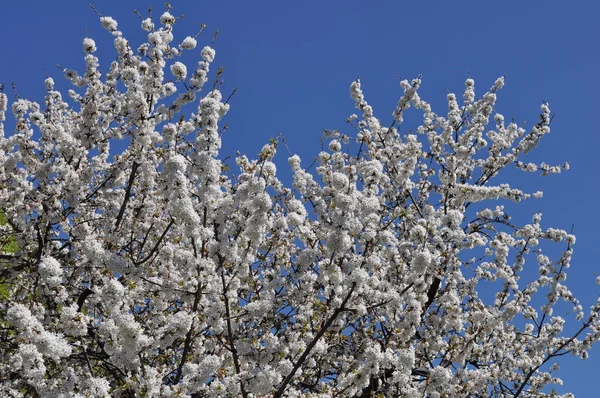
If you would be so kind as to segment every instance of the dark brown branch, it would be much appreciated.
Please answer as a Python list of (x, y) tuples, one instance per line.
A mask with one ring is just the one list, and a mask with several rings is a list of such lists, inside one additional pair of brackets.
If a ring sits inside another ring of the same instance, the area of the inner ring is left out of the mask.
[[(231, 316), (229, 306), (229, 300), (227, 296), (227, 285), (225, 279), (224, 271), (225, 270), (221, 269), (221, 277), (223, 289), (223, 295), (226, 313), (227, 329), (229, 344), (229, 348), (232, 354), (235, 369), (237, 374), (239, 375), (241, 371), (241, 367), (239, 361), (237, 350), (234, 343), (234, 339), (231, 321)], [(242, 396), (245, 398), (249, 396), (244, 386), (243, 380), (240, 379), (240, 385)]]
[(425, 304), (423, 309), (423, 313), (427, 312), (427, 311), (431, 305), (434, 301), (438, 291), (441, 283), (441, 279), (437, 277), (434, 277), (434, 279), (427, 293), (428, 300)]
[[(12, 260), (17, 256), (14, 254), (10, 254), (0, 253), (0, 259)], [(25, 267), (21, 267), (21, 269), (23, 268)]]
[(170, 222), (163, 232), (159, 239), (146, 257), (139, 261), (133, 263), (137, 266), (142, 264), (150, 259), (156, 252), (157, 251), (160, 244), (173, 224), (174, 223), (174, 219), (172, 218)]
[(82, 308), (84, 303), (87, 298), (88, 297), (93, 294), (93, 291), (88, 288), (86, 288), (79, 296), (77, 301), (78, 311), (79, 312), (81, 312)]
[[(173, 382), (175, 384), (179, 383), (183, 375), (183, 367), (187, 361), (187, 357), (191, 349), (192, 341), (192, 337), (194, 330), (194, 321), (192, 321), (192, 325), (187, 333), (185, 338), (184, 347), (182, 355), (181, 360), (177, 369), (177, 374)], [(201, 294), (201, 287), (199, 284), (194, 298), (194, 302), (192, 308), (192, 312), (194, 315), (197, 311), (200, 300)]]
[(339, 314), (346, 310), (345, 306), (350, 298), (357, 284), (353, 283), (347, 295), (340, 306), (334, 312), (321, 328), (317, 334), (308, 345), (305, 350), (295, 363), (293, 368), (283, 381), (281, 385), (275, 393), (273, 398), (278, 398), (282, 397), (285, 390), (293, 378), (296, 372), (304, 362), (312, 350), (319, 340), (331, 326)]
[(132, 164), (131, 174), (130, 175), (125, 195), (115, 223), (115, 230), (118, 230), (122, 220), (126, 207), (131, 195), (131, 192), (135, 178), (136, 171), (139, 165), (135, 160)]

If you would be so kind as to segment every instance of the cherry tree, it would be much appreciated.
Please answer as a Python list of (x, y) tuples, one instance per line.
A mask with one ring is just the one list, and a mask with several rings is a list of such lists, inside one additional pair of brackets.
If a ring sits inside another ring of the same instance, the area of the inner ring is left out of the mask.
[[(0, 122), (10, 107), (16, 126), (8, 134), (0, 123), (0, 200), (3, 248), (10, 240), (11, 249), (0, 252), (0, 395), (7, 397), (334, 397), (400, 396), (405, 397), (555, 397), (557, 359), (568, 353), (586, 359), (588, 350), (600, 337), (599, 303), (585, 310), (564, 283), (576, 237), (564, 231), (543, 226), (541, 213), (514, 221), (502, 205), (541, 197), (495, 181), (509, 167), (535, 174), (555, 174), (569, 167), (527, 162), (524, 157), (550, 132), (551, 110), (542, 103), (538, 123), (526, 130), (497, 113), (495, 103), (505, 80), (501, 77), (479, 97), (472, 79), (466, 79), (464, 93), (447, 95), (448, 109), (438, 115), (418, 94), (421, 78), (400, 82), (403, 93), (388, 124), (376, 117), (357, 80), (350, 85), (350, 94), (358, 113), (348, 117), (348, 133), (327, 132), (327, 145), (311, 165), (293, 154), (288, 161), (294, 183), (287, 187), (277, 176), (274, 159), (280, 139), (267, 143), (255, 158), (238, 155), (233, 174), (220, 158), (222, 131), (219, 123), (230, 107), (219, 88), (220, 70), (208, 81), (216, 52), (210, 45), (198, 50), (198, 34), (176, 42), (172, 31), (178, 19), (166, 10), (158, 20), (141, 17), (148, 41), (134, 49), (112, 17), (100, 16), (101, 24), (112, 36), (117, 56), (103, 75), (92, 38), (84, 38), (85, 71), (63, 70), (73, 87), (64, 98), (50, 76), (45, 81), (47, 93), (42, 104), (0, 93)], [(422, 113), (422, 123), (411, 135), (399, 133), (405, 112), (412, 107)], [(186, 66), (179, 57), (186, 51), (198, 51), (202, 60), (195, 66)], [(557, 244), (563, 255), (549, 256)], [(554, 312), (574, 314), (563, 318)]]

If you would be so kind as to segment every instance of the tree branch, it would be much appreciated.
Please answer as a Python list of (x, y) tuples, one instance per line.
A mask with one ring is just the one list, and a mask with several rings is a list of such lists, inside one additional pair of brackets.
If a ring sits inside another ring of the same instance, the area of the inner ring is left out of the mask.
[(163, 232), (161, 236), (149, 253), (146, 257), (139, 261), (133, 263), (137, 266), (142, 264), (150, 259), (155, 253), (158, 249), (158, 247), (173, 224), (174, 223), (174, 219), (172, 217), (170, 222)]
[(559, 354), (559, 352), (576, 339), (583, 331), (589, 327), (592, 322), (592, 317), (587, 321), (581, 327), (573, 336), (562, 343), (537, 366), (531, 369), (527, 374), (523, 382), (515, 393), (513, 398), (518, 398), (523, 391), (526, 386), (531, 378), (539, 368), (543, 366), (547, 362), (551, 359), (562, 354)]
[[(221, 268), (221, 277), (223, 289), (223, 294), (226, 314), (227, 330), (229, 343), (234, 363), (235, 370), (238, 375), (241, 373), (241, 368), (238, 355), (237, 350), (234, 343), (234, 339), (232, 326), (231, 321), (231, 316), (229, 306), (229, 300), (227, 296), (227, 286), (226, 282), (223, 268)], [(240, 379), (240, 385), (242, 396), (245, 398), (249, 396), (244, 386), (243, 380)]]
[(139, 165), (135, 160), (132, 164), (132, 167), (125, 195), (115, 223), (115, 232), (119, 227), (121, 222), (128, 202), (130, 198), (131, 194), (132, 187), (135, 179), (135, 174)]
[(87, 288), (79, 295), (77, 302), (78, 310), (78, 312), (81, 312), (82, 308), (84, 303), (87, 298), (88, 297), (93, 294), (93, 291), (91, 289)]
[(309, 344), (303, 353), (296, 362), (293, 367), (293, 368), (283, 381), (281, 385), (275, 393), (273, 397), (278, 398), (282, 397), (285, 390), (293, 378), (296, 372), (304, 362), (312, 350), (319, 340), (331, 326), (340, 313), (346, 310), (345, 306), (352, 294), (356, 286), (356, 282), (353, 283), (347, 295), (338, 309), (336, 309), (329, 319), (325, 323), (321, 328), (317, 334)]

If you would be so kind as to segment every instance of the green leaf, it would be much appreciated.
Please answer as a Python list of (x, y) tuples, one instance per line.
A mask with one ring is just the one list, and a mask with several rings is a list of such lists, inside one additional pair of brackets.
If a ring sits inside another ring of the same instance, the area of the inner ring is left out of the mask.
[(5, 284), (0, 283), (0, 300), (6, 299), (10, 298), (10, 292), (7, 285)]
[[(0, 238), (0, 254), (11, 254), (16, 253), (19, 249), (16, 240), (13, 235), (6, 238)], [(10, 298), (10, 292), (9, 285), (0, 281), (0, 299), (6, 299)], [(5, 215), (3, 210), (0, 208), (0, 226), (4, 226), (8, 223)]]
[[(4, 238), (5, 239), (0, 239), (0, 253), (4, 253), (9, 254), (17, 252), (19, 248), (14, 237), (10, 236), (8, 239)], [(3, 210), (0, 209), (0, 226), (4, 226), (7, 224), (7, 220)]]

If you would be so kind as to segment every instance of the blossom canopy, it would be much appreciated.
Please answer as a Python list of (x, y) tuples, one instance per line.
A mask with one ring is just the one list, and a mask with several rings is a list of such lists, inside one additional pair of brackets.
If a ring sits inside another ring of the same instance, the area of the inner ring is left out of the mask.
[[(85, 397), (226, 397), (427, 396), (556, 397), (550, 386), (559, 383), (557, 360), (567, 352), (586, 359), (588, 350), (600, 337), (599, 303), (585, 310), (565, 284), (576, 237), (563, 230), (545, 227), (540, 213), (514, 221), (504, 204), (541, 198), (542, 192), (526, 192), (496, 179), (509, 167), (541, 175), (560, 173), (569, 166), (534, 163), (523, 158), (549, 133), (552, 116), (548, 103), (541, 104), (538, 123), (528, 129), (506, 120), (495, 107), (505, 79), (500, 77), (479, 96), (473, 79), (467, 79), (462, 94), (448, 93), (445, 113), (437, 113), (419, 94), (421, 77), (399, 83), (403, 92), (389, 120), (379, 119), (365, 97), (360, 79), (350, 83), (350, 96), (358, 113), (348, 117), (348, 134), (326, 130), (326, 142), (313, 165), (290, 153), (287, 166), (275, 162), (282, 138), (270, 140), (254, 159), (240, 153), (235, 159), (235, 173), (220, 155), (223, 126), (231, 96), (220, 93), (221, 68), (207, 86), (216, 54), (212, 45), (196, 49), (198, 35), (175, 42), (174, 30), (178, 20), (167, 10), (157, 19), (141, 18), (147, 41), (133, 49), (112, 17), (100, 16), (101, 25), (112, 38), (117, 57), (102, 74), (94, 39), (83, 38), (85, 71), (61, 70), (72, 87), (64, 96), (48, 76), (44, 103), (0, 95), (0, 396)], [(400, 134), (410, 107), (422, 113), (422, 123), (409, 134)], [(193, 68), (182, 61), (183, 50), (199, 53), (199, 62)], [(289, 187), (278, 178), (278, 166), (294, 173)], [(9, 108), (16, 124), (14, 132), (6, 133), (4, 124)], [(570, 311), (573, 319), (555, 314)]]

